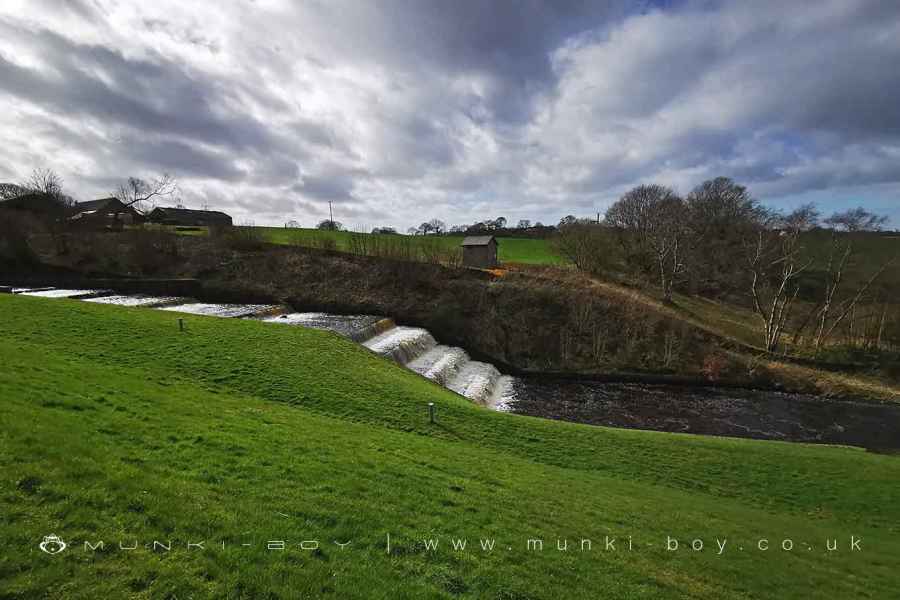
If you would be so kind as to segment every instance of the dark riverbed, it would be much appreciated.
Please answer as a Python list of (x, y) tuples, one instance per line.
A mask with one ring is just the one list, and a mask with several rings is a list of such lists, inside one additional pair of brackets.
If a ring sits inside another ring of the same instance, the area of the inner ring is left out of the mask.
[(596, 425), (709, 435), (803, 442), (852, 445), (882, 450), (900, 449), (900, 406), (824, 399), (814, 396), (755, 390), (687, 387), (683, 386), (553, 381), (518, 377), (513, 383), (514, 393), (509, 408), (516, 413)]

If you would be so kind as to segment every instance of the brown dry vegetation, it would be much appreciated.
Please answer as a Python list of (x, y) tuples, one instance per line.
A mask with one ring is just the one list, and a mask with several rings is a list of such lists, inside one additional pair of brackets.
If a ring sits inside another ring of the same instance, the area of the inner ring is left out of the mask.
[(444, 343), (454, 344), (511, 369), (600, 374), (669, 374), (708, 380), (860, 398), (890, 400), (900, 397), (898, 388), (875, 377), (823, 372), (817, 369), (760, 358), (759, 352), (738, 335), (727, 335), (684, 307), (664, 304), (636, 290), (586, 276), (570, 269), (517, 267), (500, 277), (485, 272), (438, 265), (347, 254), (321, 249), (269, 245), (255, 239), (225, 234), (206, 238), (169, 235), (161, 232), (129, 231), (117, 233), (82, 233), (62, 255), (48, 235), (35, 236), (31, 244), (45, 265), (72, 269), (81, 274), (116, 276), (197, 277), (210, 299), (252, 299), (285, 302), (297, 309), (389, 315), (400, 323), (425, 327)]

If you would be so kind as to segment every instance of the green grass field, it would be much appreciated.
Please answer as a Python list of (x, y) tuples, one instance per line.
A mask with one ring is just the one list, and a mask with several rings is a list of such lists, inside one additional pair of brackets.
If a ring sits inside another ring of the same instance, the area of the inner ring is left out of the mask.
[[(180, 334), (173, 313), (84, 303), (0, 295), (0, 541), (0, 598), (208, 598), (724, 598), (895, 597), (900, 584), (900, 459), (851, 449), (598, 428), (497, 413), (481, 408), (331, 333), (250, 321), (186, 316), (187, 330)], [(37, 544), (49, 534), (59, 534), (71, 547), (55, 557), (39, 552)], [(428, 423), (426, 403), (436, 403), (439, 424)], [(544, 539), (544, 551), (527, 550), (527, 539)], [(449, 538), (467, 538), (466, 551), (452, 549)], [(84, 550), (84, 541), (107, 543), (104, 551)], [(172, 550), (153, 549), (152, 540), (172, 541)], [(679, 551), (666, 551), (667, 536), (680, 540)], [(858, 552), (849, 550), (850, 535), (863, 539)], [(493, 551), (482, 551), (480, 539), (496, 539)], [(686, 548), (694, 538), (705, 542), (702, 552)], [(827, 552), (825, 540), (837, 538), (838, 551)], [(592, 539), (592, 551), (579, 551), (581, 539)], [(286, 541), (286, 550), (266, 549), (278, 539)], [(605, 535), (616, 539), (615, 551), (606, 549)], [(568, 551), (559, 551), (556, 540), (569, 539)], [(437, 551), (428, 549), (425, 539), (439, 539)], [(721, 556), (715, 539), (728, 539)], [(759, 539), (768, 539), (769, 550), (758, 550)], [(185, 547), (205, 539), (204, 549)]]
[[(553, 250), (548, 240), (524, 238), (505, 238), (499, 238), (499, 258), (501, 262), (511, 262), (529, 264), (562, 264), (562, 259)], [(272, 227), (259, 227), (265, 240), (271, 243), (312, 245), (324, 238), (334, 239), (338, 250), (351, 251), (350, 240), (352, 235), (372, 235), (345, 231), (335, 232), (312, 229), (291, 229)], [(413, 243), (422, 243), (426, 238), (429, 242), (436, 240), (448, 249), (458, 247), (465, 236), (412, 236)]]

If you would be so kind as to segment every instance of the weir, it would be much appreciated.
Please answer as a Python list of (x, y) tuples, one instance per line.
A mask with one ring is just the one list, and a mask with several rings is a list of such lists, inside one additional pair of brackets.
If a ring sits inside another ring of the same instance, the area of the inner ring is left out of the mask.
[(494, 366), (484, 362), (472, 361), (463, 349), (439, 344), (426, 329), (397, 325), (392, 319), (370, 315), (338, 315), (316, 312), (286, 312), (282, 306), (265, 304), (224, 304), (197, 302), (175, 296), (127, 295), (104, 290), (11, 287), (11, 293), (51, 298), (64, 298), (129, 307), (142, 307), (189, 314), (230, 318), (255, 318), (268, 323), (291, 325), (331, 331), (357, 342), (370, 350), (403, 366), (477, 403), (501, 410), (508, 410), (510, 401), (514, 398), (513, 378), (501, 375)]
[(278, 308), (276, 305), (243, 304), (223, 304), (190, 302), (176, 305), (161, 307), (160, 310), (179, 312), (198, 315), (234, 318), (247, 317), (269, 312)]
[(102, 291), (86, 289), (58, 289), (54, 288), (46, 289), (26, 289), (22, 291), (18, 291), (14, 287), (13, 292), (14, 293), (30, 296), (50, 298), (60, 298), (83, 299), (104, 294)]
[(169, 297), (141, 296), (111, 295), (113, 296), (102, 296), (85, 298), (85, 301), (90, 302), (130, 307), (157, 307), (181, 304), (185, 302), (185, 298)]
[(399, 364), (404, 365), (436, 346), (437, 342), (426, 329), (401, 326), (396, 326), (361, 343), (366, 347), (378, 354), (392, 359)]
[(396, 325), (390, 318), (368, 315), (336, 315), (325, 313), (277, 313), (286, 310), (283, 306), (264, 304), (203, 304), (178, 295), (183, 293), (169, 288), (154, 292), (149, 286), (139, 287), (140, 294), (130, 295), (99, 289), (82, 289), (77, 285), (64, 289), (0, 285), (0, 292), (51, 298), (72, 299), (130, 307), (150, 308), (209, 316), (257, 319), (264, 322), (329, 330), (352, 340), (477, 403), (497, 410), (596, 425), (776, 440), (854, 445), (893, 451), (900, 446), (900, 407), (829, 399), (803, 394), (705, 386), (686, 386), (582, 380), (566, 380), (529, 375), (512, 377), (501, 374), (492, 364), (471, 360), (464, 349), (439, 344), (426, 329)]

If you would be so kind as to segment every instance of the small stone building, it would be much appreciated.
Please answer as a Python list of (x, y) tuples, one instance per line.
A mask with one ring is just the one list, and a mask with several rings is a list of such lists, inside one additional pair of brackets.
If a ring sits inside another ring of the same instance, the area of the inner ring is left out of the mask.
[(465, 238), (461, 244), (463, 251), (463, 265), (468, 267), (485, 268), (492, 268), (498, 266), (498, 242), (494, 236), (469, 236)]

